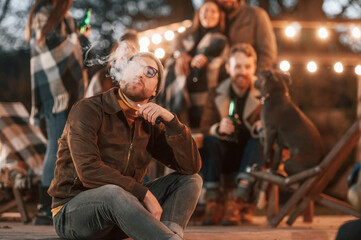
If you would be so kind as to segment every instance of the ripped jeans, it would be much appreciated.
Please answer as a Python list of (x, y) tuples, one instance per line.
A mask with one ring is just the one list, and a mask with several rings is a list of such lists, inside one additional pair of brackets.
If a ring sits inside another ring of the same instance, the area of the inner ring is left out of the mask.
[(200, 192), (202, 185), (202, 179), (198, 174), (192, 175), (184, 175), (172, 173), (163, 177), (156, 179), (145, 184), (158, 200), (163, 209), (161, 220), (157, 220), (142, 204), (135, 196), (116, 185), (106, 185), (80, 193), (64, 205), (54, 218), (54, 225), (57, 233), (60, 237), (68, 239), (121, 239), (129, 237), (135, 240), (145, 240), (149, 239), (156, 240), (170, 239), (174, 240), (183, 239), (183, 232), (195, 208)]

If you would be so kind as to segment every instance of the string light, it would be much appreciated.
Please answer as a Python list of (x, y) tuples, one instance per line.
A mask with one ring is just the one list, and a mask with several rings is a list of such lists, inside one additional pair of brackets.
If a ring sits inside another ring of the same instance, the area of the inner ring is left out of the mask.
[(283, 71), (289, 71), (290, 67), (290, 63), (288, 61), (284, 60), (282, 61), (281, 61), (280, 65), (280, 69)]
[(165, 32), (164, 37), (166, 40), (170, 41), (174, 39), (174, 32), (170, 30), (169, 30)]
[(139, 40), (139, 44), (141, 48), (147, 48), (149, 46), (150, 42), (149, 38), (144, 36), (145, 37), (140, 38)]
[(340, 73), (344, 72), (343, 71), (343, 66), (341, 62), (337, 62), (336, 64), (335, 62), (334, 68), (335, 72)]
[(358, 27), (354, 27), (352, 30), (352, 36), (355, 38), (360, 38), (361, 36), (361, 32), (359, 28)]
[(164, 49), (160, 48), (157, 48), (154, 53), (159, 59), (161, 59), (165, 56), (165, 52)]
[(177, 29), (178, 33), (181, 33), (185, 31), (187, 29), (183, 26), (182, 26)]
[(355, 73), (360, 76), (361, 74), (361, 65), (357, 65), (355, 68)]
[(160, 34), (156, 33), (152, 35), (152, 41), (154, 44), (158, 44), (161, 43), (162, 39), (162, 36)]
[(326, 28), (322, 27), (318, 30), (318, 36), (322, 39), (326, 39), (328, 36), (328, 30), (327, 32)]
[(295, 27), (291, 26), (287, 26), (289, 27), (286, 27), (285, 32), (286, 36), (290, 38), (292, 38), (296, 35), (296, 31)]
[(316, 72), (317, 70), (317, 64), (313, 61), (309, 61), (311, 62), (308, 62), (307, 66), (307, 70), (312, 73)]

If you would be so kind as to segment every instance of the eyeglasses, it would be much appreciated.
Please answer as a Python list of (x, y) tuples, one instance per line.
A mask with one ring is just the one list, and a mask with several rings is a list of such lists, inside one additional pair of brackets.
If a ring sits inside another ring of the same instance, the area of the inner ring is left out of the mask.
[(143, 69), (143, 73), (146, 77), (151, 78), (153, 78), (158, 72), (158, 70), (153, 67), (149, 66), (144, 66)]

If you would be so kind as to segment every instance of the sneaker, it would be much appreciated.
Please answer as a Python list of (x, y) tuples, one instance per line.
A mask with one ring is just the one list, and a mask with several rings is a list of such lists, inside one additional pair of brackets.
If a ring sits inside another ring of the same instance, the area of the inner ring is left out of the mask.
[(223, 216), (221, 224), (225, 226), (232, 226), (239, 225), (240, 223), (241, 217), (240, 210), (243, 204), (243, 202), (237, 202), (234, 200), (227, 200), (225, 207), (225, 211)]
[(213, 225), (218, 225), (222, 217), (223, 207), (223, 205), (216, 200), (217, 199), (207, 200), (206, 206), (205, 215), (202, 225), (206, 226)]

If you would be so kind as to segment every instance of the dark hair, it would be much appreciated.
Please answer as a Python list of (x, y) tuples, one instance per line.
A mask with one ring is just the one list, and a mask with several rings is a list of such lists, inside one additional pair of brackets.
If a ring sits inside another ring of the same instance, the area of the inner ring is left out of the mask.
[(248, 57), (252, 57), (254, 60), (256, 64), (257, 62), (257, 56), (256, 52), (252, 46), (253, 45), (251, 45), (247, 43), (239, 43), (234, 45), (230, 48), (230, 49), (227, 56), (227, 61), (234, 55), (239, 52), (243, 53)]
[(45, 41), (47, 33), (53, 29), (55, 29), (64, 19), (66, 14), (70, 8), (71, 4), (72, 4), (73, 0), (37, 0), (31, 9), (30, 12), (25, 32), (25, 39), (30, 42), (31, 34), (30, 36), (31, 28), (31, 24), (34, 13), (39, 10), (39, 8), (43, 5), (47, 4), (52, 4), (54, 5), (54, 9), (52, 13), (49, 17), (46, 24), (43, 29), (41, 35), (40, 39), (38, 40), (38, 44), (43, 45), (45, 44)]

